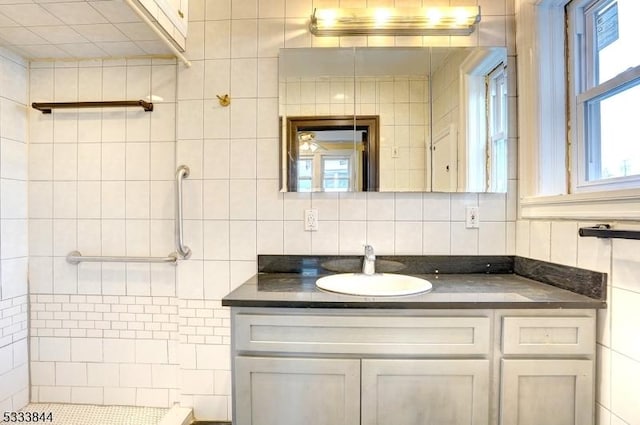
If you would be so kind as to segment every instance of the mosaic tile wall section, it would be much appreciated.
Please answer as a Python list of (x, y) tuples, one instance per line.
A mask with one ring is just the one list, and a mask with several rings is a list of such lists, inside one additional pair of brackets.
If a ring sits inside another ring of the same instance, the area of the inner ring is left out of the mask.
[(177, 400), (178, 377), (178, 303), (175, 297), (158, 297), (60, 295), (31, 295), (31, 362), (32, 402), (51, 402), (129, 405), (167, 407)]
[(28, 402), (27, 295), (27, 242), (27, 116), (26, 112), (28, 72), (26, 62), (12, 53), (0, 47), (0, 383), (0, 411), (18, 409)]
[(178, 312), (177, 299), (165, 297), (58, 295), (31, 295), (31, 337), (53, 336), (60, 337), (126, 338), (165, 340), (178, 340)]

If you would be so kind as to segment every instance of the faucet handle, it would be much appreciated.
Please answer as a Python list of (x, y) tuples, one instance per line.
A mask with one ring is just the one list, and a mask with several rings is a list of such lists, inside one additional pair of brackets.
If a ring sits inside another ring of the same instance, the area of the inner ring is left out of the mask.
[(373, 246), (368, 244), (364, 244), (364, 251), (365, 255), (372, 255), (374, 254), (374, 250)]

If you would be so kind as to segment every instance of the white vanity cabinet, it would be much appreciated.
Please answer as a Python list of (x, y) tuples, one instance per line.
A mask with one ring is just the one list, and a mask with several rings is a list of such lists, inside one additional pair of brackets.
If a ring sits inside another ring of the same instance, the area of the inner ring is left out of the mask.
[(447, 310), (258, 308), (232, 307), (232, 341), (234, 425), (389, 425), (526, 425), (530, 424), (593, 425), (593, 381), (595, 312), (590, 310)]

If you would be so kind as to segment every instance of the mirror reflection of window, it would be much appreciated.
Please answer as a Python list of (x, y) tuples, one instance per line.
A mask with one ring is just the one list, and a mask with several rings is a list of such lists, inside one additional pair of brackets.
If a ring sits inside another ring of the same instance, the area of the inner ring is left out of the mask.
[(322, 161), (322, 184), (323, 191), (332, 192), (345, 192), (351, 189), (352, 174), (351, 167), (351, 159), (347, 156), (323, 156)]
[(460, 122), (466, 124), (460, 127), (461, 133), (459, 143), (462, 147), (458, 150), (460, 154), (458, 172), (460, 176), (458, 180), (458, 191), (489, 192), (506, 192), (508, 183), (508, 104), (506, 58), (504, 50), (488, 48), (471, 51), (462, 63), (460, 68), (463, 74), (460, 89), (466, 107), (461, 109)]
[(351, 150), (328, 150), (324, 149), (300, 154), (301, 159), (297, 160), (297, 192), (344, 192), (356, 190), (361, 181), (357, 176), (354, 165), (356, 162), (356, 156)]
[(303, 192), (312, 191), (313, 185), (313, 162), (312, 158), (305, 158), (297, 160), (298, 169), (297, 184), (299, 191)]
[(506, 192), (506, 187), (508, 175), (507, 170), (507, 145), (508, 141), (507, 136), (507, 97), (506, 70), (504, 64), (500, 63), (487, 77), (487, 97), (488, 101), (487, 110), (487, 126), (488, 130), (487, 145), (487, 158), (488, 162), (487, 167), (490, 178), (487, 184), (489, 191), (496, 192)]

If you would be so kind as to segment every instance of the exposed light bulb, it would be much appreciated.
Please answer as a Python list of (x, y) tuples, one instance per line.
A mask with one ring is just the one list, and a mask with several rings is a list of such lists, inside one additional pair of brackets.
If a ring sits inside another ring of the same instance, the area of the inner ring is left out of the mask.
[(469, 11), (464, 8), (455, 8), (454, 11), (455, 22), (457, 25), (461, 25), (466, 23), (470, 17)]
[(389, 9), (381, 8), (377, 8), (379, 9), (375, 9), (374, 13), (375, 23), (377, 27), (380, 27), (385, 25), (389, 20), (389, 19), (392, 15), (391, 11)]
[(324, 26), (331, 27), (335, 25), (337, 20), (338, 14), (337, 10), (333, 9), (324, 9), (319, 11), (318, 12), (318, 18), (322, 20)]
[(429, 10), (428, 8), (426, 14), (430, 24), (434, 25), (439, 23), (442, 19), (443, 15), (441, 11), (439, 9), (435, 8), (430, 8)]

